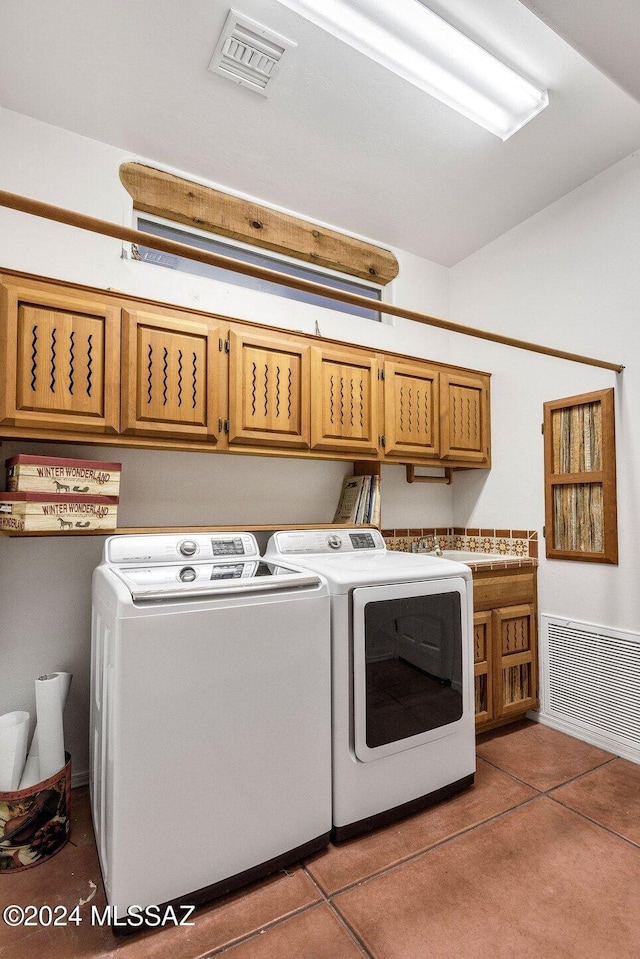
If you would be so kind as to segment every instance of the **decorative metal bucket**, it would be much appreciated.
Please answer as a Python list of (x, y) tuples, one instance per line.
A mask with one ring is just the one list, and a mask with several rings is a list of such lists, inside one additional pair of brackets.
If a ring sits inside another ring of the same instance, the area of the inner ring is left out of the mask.
[(22, 790), (6, 792), (0, 792), (0, 873), (13, 872), (30, 868), (50, 858), (63, 848), (69, 836), (70, 825), (71, 759), (66, 752), (67, 761), (64, 768), (48, 779)]

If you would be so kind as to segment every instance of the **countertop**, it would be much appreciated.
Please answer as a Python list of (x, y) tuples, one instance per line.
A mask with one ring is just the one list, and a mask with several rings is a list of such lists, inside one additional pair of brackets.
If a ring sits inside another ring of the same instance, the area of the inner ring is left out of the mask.
[(474, 552), (459, 550), (443, 550), (440, 557), (469, 565), (473, 572), (477, 572), (509, 568), (532, 567), (537, 567), (538, 561), (532, 557), (493, 553)]

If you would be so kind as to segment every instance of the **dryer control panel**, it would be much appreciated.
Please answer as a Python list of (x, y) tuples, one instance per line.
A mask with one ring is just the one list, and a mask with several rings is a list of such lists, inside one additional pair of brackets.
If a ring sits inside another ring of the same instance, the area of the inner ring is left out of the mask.
[(273, 534), (272, 541), (276, 551), (283, 555), (354, 553), (364, 551), (384, 552), (386, 548), (383, 537), (377, 529), (329, 529), (312, 530), (294, 530), (280, 531)]

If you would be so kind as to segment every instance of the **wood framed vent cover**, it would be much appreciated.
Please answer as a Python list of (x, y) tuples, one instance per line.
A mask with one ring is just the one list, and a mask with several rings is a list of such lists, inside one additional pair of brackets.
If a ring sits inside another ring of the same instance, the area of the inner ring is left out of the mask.
[(544, 403), (545, 495), (546, 549), (547, 558), (618, 564), (614, 389), (609, 389)]

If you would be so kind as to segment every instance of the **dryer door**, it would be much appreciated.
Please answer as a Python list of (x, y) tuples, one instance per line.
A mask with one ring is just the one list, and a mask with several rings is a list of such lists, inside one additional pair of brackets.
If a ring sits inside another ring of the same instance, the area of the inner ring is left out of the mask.
[(454, 578), (358, 588), (353, 591), (353, 662), (354, 746), (357, 759), (367, 762), (440, 738), (454, 732), (462, 720), (470, 674), (470, 626), (468, 622), (465, 580)]

